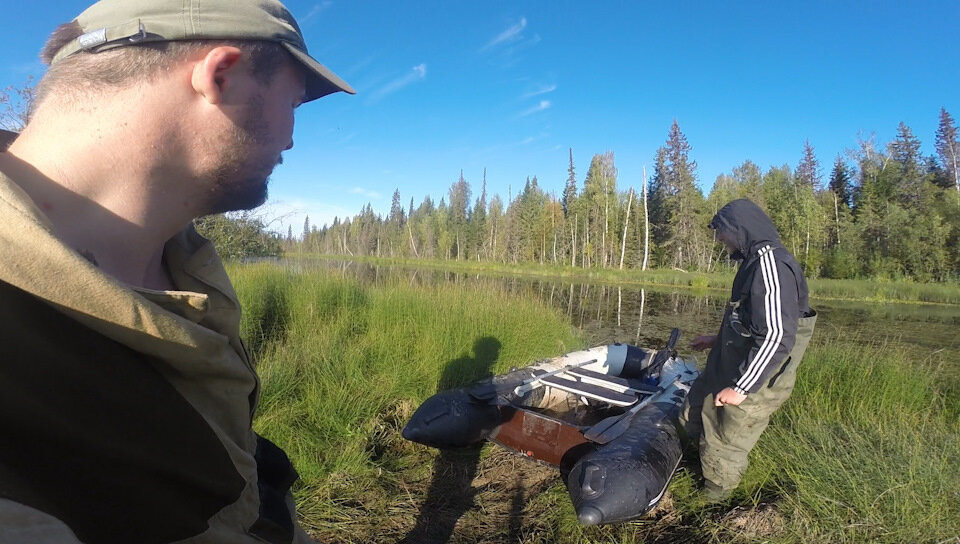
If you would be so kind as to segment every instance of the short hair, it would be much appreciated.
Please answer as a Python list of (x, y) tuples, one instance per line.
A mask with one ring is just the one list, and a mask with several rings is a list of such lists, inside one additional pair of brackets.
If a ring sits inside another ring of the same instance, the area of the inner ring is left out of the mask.
[(98, 52), (80, 51), (53, 62), (54, 57), (66, 45), (81, 36), (83, 32), (78, 22), (74, 20), (59, 26), (51, 35), (41, 52), (41, 60), (50, 67), (37, 86), (32, 106), (39, 105), (51, 92), (81, 93), (103, 87), (121, 88), (136, 80), (152, 80), (175, 63), (205, 48), (224, 45), (238, 47), (247, 58), (250, 74), (262, 84), (269, 84), (275, 74), (286, 62), (293, 62), (293, 58), (279, 43), (262, 40), (196, 40), (153, 42), (126, 45)]

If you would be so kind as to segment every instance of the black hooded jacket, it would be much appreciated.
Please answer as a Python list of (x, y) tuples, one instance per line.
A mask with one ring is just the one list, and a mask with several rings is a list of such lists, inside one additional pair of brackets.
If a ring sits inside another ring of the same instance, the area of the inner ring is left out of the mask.
[(709, 226), (735, 240), (737, 250), (732, 256), (741, 262), (734, 280), (729, 304), (722, 323), (719, 338), (708, 358), (708, 371), (718, 372), (727, 384), (741, 394), (757, 392), (777, 374), (794, 345), (799, 318), (809, 314), (808, 290), (805, 278), (797, 261), (783, 246), (772, 222), (760, 207), (745, 198), (728, 203), (713, 218)]

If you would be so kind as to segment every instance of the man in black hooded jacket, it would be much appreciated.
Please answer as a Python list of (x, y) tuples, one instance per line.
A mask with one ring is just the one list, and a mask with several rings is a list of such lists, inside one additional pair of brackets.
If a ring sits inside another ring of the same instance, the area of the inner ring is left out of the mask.
[(816, 314), (809, 306), (806, 280), (797, 261), (783, 246), (771, 220), (757, 205), (745, 198), (728, 203), (715, 216), (709, 225), (730, 255), (740, 262), (718, 335), (699, 336), (690, 343), (693, 349), (710, 349), (705, 370), (691, 388), (680, 421), (688, 441), (698, 447), (704, 482), (703, 495), (710, 501), (724, 500), (735, 489), (747, 467), (749, 453), (766, 427), (772, 414), (792, 393), (796, 377), (796, 371), (813, 331)]

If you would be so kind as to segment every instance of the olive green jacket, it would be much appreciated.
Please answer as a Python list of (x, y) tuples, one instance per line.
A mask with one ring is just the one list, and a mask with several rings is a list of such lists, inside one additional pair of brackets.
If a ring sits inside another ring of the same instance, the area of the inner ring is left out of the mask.
[(134, 289), (105, 274), (55, 237), (45, 216), (16, 184), (0, 171), (0, 347), (0, 431), (0, 542), (182, 542), (197, 543), (310, 542), (295, 521), (289, 487), (297, 477), (282, 450), (254, 434), (251, 424), (260, 391), (257, 376), (239, 336), (240, 309), (238, 299), (212, 244), (189, 227), (166, 243), (164, 256), (177, 291)]

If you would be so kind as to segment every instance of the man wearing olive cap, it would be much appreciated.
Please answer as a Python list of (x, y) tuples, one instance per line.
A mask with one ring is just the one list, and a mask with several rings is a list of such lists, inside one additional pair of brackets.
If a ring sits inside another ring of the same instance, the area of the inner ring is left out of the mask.
[(192, 220), (203, 215), (256, 207), (266, 199), (267, 178), (292, 143), (294, 110), (301, 104), (333, 92), (354, 90), (309, 55), (294, 17), (276, 0), (102, 0), (53, 32), (41, 55), (50, 66), (37, 88), (28, 124), (12, 142), (0, 136), (0, 430), (0, 542), (197, 543), (310, 542), (297, 523), (289, 488), (297, 477), (283, 450), (251, 431), (260, 384), (239, 335), (240, 309), (235, 292), (211, 244), (192, 230)]

